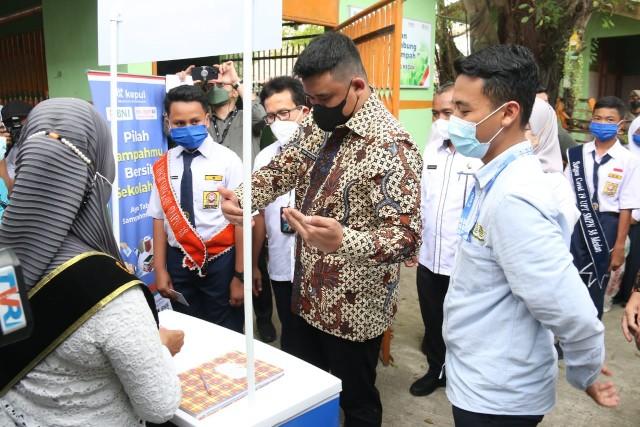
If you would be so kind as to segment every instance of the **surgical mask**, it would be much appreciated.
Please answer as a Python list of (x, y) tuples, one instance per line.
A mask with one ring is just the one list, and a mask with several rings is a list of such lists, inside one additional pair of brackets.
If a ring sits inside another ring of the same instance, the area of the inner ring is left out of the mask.
[(448, 128), (450, 140), (454, 145), (457, 151), (464, 156), (481, 159), (486, 155), (491, 143), (502, 131), (504, 127), (500, 128), (489, 141), (483, 143), (478, 140), (476, 134), (476, 128), (506, 105), (506, 102), (477, 123), (469, 122), (452, 115), (450, 118)]
[(640, 146), (640, 134), (634, 134), (633, 136), (632, 134), (632, 139), (635, 144), (639, 146)]
[(442, 138), (443, 140), (447, 140), (450, 139), (449, 134), (449, 123), (447, 120), (443, 119), (437, 119), (437, 120), (433, 122), (432, 126)]
[(619, 123), (606, 123), (594, 122), (592, 121), (589, 126), (589, 130), (592, 135), (599, 141), (608, 141), (612, 139), (617, 135), (618, 131), (618, 127)]
[(170, 129), (170, 135), (173, 141), (187, 150), (191, 151), (199, 148), (208, 135), (207, 127), (203, 124), (195, 125), (173, 128)]
[(279, 141), (284, 144), (288, 143), (293, 135), (299, 128), (299, 124), (295, 121), (286, 120), (286, 121), (276, 119), (270, 126), (271, 131), (277, 139)]
[(229, 101), (230, 95), (229, 97), (229, 92), (225, 89), (216, 85), (215, 85), (207, 92), (209, 106), (217, 107), (225, 104)]
[(312, 112), (314, 120), (319, 128), (327, 132), (331, 132), (337, 127), (347, 122), (355, 112), (355, 108), (357, 104), (357, 100), (350, 115), (346, 116), (342, 112), (346, 102), (351, 86), (351, 81), (349, 84), (349, 88), (343, 100), (339, 104), (334, 107), (327, 107), (317, 104), (313, 104), (313, 110)]

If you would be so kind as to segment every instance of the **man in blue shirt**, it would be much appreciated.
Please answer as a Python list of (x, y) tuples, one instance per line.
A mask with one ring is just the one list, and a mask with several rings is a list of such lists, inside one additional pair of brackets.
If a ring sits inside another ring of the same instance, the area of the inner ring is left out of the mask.
[(447, 395), (452, 404), (456, 426), (536, 426), (555, 404), (555, 387), (558, 368), (553, 335), (557, 336), (564, 351), (567, 379), (574, 387), (584, 390), (601, 406), (617, 406), (619, 398), (613, 383), (595, 382), (600, 372), (611, 374), (604, 368), (604, 327), (596, 316), (596, 311), (573, 263), (567, 244), (577, 217), (569, 187), (560, 174), (545, 174), (524, 133), (534, 102), (537, 83), (537, 67), (530, 51), (523, 46), (493, 46), (456, 61), (457, 77), (454, 90), (455, 110), (449, 125), (450, 139), (462, 155), (480, 158), (485, 165), (474, 174), (475, 182), (464, 206), (459, 229), (461, 241), (444, 308), (443, 336), (447, 347), (446, 361)]

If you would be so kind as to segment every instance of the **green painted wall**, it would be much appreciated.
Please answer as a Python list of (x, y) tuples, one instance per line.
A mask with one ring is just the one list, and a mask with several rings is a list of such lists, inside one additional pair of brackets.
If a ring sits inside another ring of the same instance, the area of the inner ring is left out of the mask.
[[(431, 109), (404, 109), (400, 111), (400, 120), (404, 127), (409, 131), (421, 150), (428, 140), (431, 126)], [(431, 23), (432, 27), (431, 41), (434, 47), (435, 33), (435, 0), (405, 0), (403, 7), (403, 14), (404, 18)], [(410, 100), (431, 101), (433, 98), (433, 87), (426, 89), (416, 89), (402, 88), (400, 98), (405, 101)], [(377, 2), (377, 0), (341, 0), (340, 5), (340, 22), (348, 19), (351, 6), (365, 8)], [(430, 70), (435, 71), (435, 66), (432, 62)]]
[[(98, 67), (97, 28), (97, 0), (42, 0), (47, 69), (50, 97), (75, 97), (90, 100), (90, 93), (86, 75), (86, 70), (107, 70), (108, 67)], [(121, 72), (151, 75), (151, 63), (141, 64), (121, 65), (117, 68)]]
[[(613, 16), (614, 27), (606, 29), (602, 25), (602, 16), (598, 13), (594, 13), (591, 18), (587, 26), (585, 33), (585, 45), (587, 48), (583, 51), (582, 96), (589, 97), (589, 59), (591, 55), (591, 41), (595, 38), (601, 38), (627, 36), (640, 34), (640, 21), (618, 15)], [(638, 47), (629, 46), (629, 53), (633, 51), (638, 52)]]

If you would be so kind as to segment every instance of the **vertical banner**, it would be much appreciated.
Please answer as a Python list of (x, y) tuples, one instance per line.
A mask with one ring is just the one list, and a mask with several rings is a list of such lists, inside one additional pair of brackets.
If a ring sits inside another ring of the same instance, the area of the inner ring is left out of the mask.
[[(112, 190), (117, 191), (120, 216), (120, 254), (128, 269), (146, 283), (154, 293), (158, 310), (170, 308), (169, 301), (161, 297), (155, 290), (155, 275), (153, 271), (153, 220), (146, 214), (153, 183), (152, 165), (167, 149), (167, 143), (163, 130), (163, 103), (165, 95), (165, 77), (118, 74), (118, 108), (116, 116), (118, 121), (118, 147), (116, 160), (119, 176), (119, 187)], [(88, 78), (94, 107), (109, 122), (113, 116), (110, 106), (110, 76), (108, 72), (88, 71)]]

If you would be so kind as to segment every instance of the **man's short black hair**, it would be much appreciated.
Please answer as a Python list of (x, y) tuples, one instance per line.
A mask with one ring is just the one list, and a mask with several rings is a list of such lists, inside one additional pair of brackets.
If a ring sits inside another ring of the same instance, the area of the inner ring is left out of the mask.
[(352, 40), (347, 36), (337, 32), (328, 32), (314, 38), (298, 57), (293, 70), (295, 75), (303, 79), (310, 77), (319, 75), (325, 72), (329, 71), (341, 78), (349, 79), (354, 76), (358, 76), (366, 79), (366, 73), (356, 46)]
[(547, 92), (547, 87), (544, 85), (540, 83), (539, 83), (537, 88), (536, 90), (536, 94), (545, 93)]
[(509, 101), (517, 101), (522, 109), (520, 123), (523, 128), (528, 123), (532, 110), (538, 85), (538, 68), (532, 53), (528, 48), (518, 45), (493, 45), (481, 50), (466, 57), (459, 58), (455, 61), (454, 66), (457, 73), (471, 77), (481, 78), (484, 82), (483, 87), (483, 94), (489, 98), (495, 108)]
[(435, 95), (440, 95), (454, 88), (454, 83), (452, 82), (445, 82), (437, 87), (435, 90)]
[(166, 95), (164, 102), (164, 108), (167, 115), (170, 113), (171, 104), (175, 102), (200, 102), (205, 112), (208, 112), (208, 99), (204, 91), (199, 87), (187, 85), (180, 85), (170, 90)]
[(594, 111), (601, 108), (608, 108), (617, 110), (621, 119), (624, 118), (627, 110), (624, 102), (619, 98), (615, 96), (606, 96), (597, 100), (594, 107)]
[(261, 104), (264, 106), (266, 99), (278, 93), (281, 93), (288, 90), (294, 103), (297, 106), (305, 105), (306, 99), (302, 84), (299, 79), (287, 76), (279, 76), (281, 77), (276, 77), (266, 82), (261, 91), (259, 96)]

